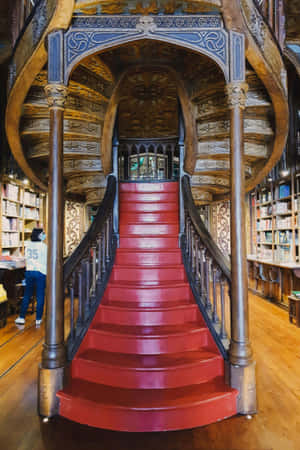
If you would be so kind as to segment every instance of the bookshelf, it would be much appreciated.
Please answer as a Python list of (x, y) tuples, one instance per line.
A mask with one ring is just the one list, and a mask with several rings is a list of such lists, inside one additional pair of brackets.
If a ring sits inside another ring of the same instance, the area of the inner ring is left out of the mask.
[(0, 203), (1, 215), (0, 248), (2, 256), (19, 256), (24, 253), (24, 241), (29, 239), (33, 228), (36, 227), (43, 227), (45, 214), (45, 195), (18, 181), (4, 178), (0, 185), (0, 193), (1, 199)]
[(300, 223), (300, 173), (292, 172), (289, 176), (275, 181), (271, 181), (257, 187), (250, 195), (251, 217), (250, 215), (251, 233), (251, 253), (259, 259), (276, 262), (300, 262), (300, 247), (299, 243)]

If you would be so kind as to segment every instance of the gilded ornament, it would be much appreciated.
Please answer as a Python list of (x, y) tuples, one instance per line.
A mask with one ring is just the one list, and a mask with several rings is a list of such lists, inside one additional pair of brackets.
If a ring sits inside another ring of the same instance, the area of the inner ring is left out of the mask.
[(63, 85), (53, 84), (49, 84), (45, 86), (45, 91), (48, 104), (50, 108), (59, 108), (64, 109), (65, 104), (67, 97), (68, 91), (67, 87)]
[(228, 105), (230, 109), (237, 107), (240, 107), (241, 109), (245, 109), (247, 96), (248, 87), (247, 83), (234, 82), (226, 85), (226, 90), (228, 102)]

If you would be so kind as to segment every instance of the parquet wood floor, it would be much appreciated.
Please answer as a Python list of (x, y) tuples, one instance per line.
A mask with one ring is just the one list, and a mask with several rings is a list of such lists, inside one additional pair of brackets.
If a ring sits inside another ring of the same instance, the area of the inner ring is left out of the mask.
[(44, 424), (36, 414), (37, 383), (37, 368), (41, 353), (43, 328), (37, 329), (29, 324), (25, 331), (20, 333), (13, 323), (12, 317), (6, 328), (0, 331), (0, 448), (4, 450), (146, 450), (300, 450), (300, 329), (290, 324), (286, 312), (250, 293), (251, 335), (257, 363), (257, 388), (259, 403), (259, 413), (250, 420), (240, 416), (198, 429), (164, 433), (143, 433), (139, 434), (121, 433), (94, 429), (69, 422), (60, 418), (56, 418)]

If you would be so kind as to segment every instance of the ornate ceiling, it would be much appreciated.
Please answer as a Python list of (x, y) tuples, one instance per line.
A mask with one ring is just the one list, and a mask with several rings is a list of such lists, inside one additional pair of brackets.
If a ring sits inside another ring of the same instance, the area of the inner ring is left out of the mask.
[(154, 138), (178, 135), (178, 111), (177, 88), (170, 75), (169, 71), (160, 69), (137, 69), (127, 75), (123, 81), (121, 90), (118, 115), (118, 126), (120, 138)]
[(75, 12), (92, 15), (97, 14), (141, 14), (143, 15), (165, 13), (163, 14), (184, 13), (210, 13), (219, 11), (221, 1), (219, 0), (204, 1), (196, 0), (192, 1), (188, 0), (181, 1), (177, 0), (141, 0), (139, 1), (133, 0), (76, 0)]
[(298, 0), (286, 0), (285, 2), (286, 18), (286, 40), (290, 42), (300, 41), (300, 1)]

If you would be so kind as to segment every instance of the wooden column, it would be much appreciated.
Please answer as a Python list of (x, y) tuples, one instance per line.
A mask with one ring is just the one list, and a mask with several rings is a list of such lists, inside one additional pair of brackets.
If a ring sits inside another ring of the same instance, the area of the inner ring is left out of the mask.
[[(234, 368), (231, 375), (240, 392), (240, 397), (247, 396), (246, 400), (242, 398), (243, 402), (240, 412), (249, 413), (249, 410), (255, 410), (255, 372), (253, 368), (252, 375), (246, 374), (243, 368), (252, 366), (252, 352), (249, 337), (248, 294), (248, 284), (246, 250), (245, 209), (245, 181), (244, 158), (243, 121), (243, 111), (245, 107), (246, 97), (248, 87), (247, 83), (235, 82), (227, 84), (227, 90), (228, 102), (230, 110), (230, 150), (231, 188), (231, 270), (232, 274), (231, 295), (231, 339), (229, 351), (231, 367)], [(251, 396), (254, 390), (254, 401)], [(249, 386), (249, 378), (253, 378), (252, 379)], [(238, 377), (239, 382), (235, 381)]]
[(45, 89), (50, 111), (49, 165), (48, 202), (48, 248), (46, 294), (46, 310), (45, 341), (42, 356), (42, 361), (40, 372), (39, 410), (42, 415), (51, 416), (57, 413), (58, 404), (56, 398), (56, 391), (62, 387), (63, 373), (66, 359), (64, 341), (64, 295), (63, 272), (63, 243), (64, 201), (63, 194), (64, 190), (63, 171), (63, 124), (64, 108), (67, 92), (66, 86), (54, 84), (48, 84)]

